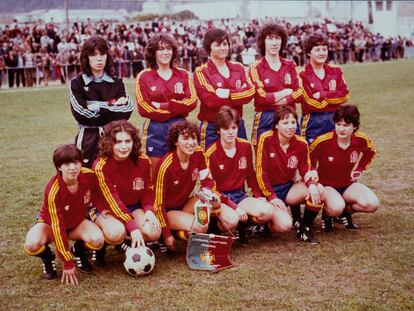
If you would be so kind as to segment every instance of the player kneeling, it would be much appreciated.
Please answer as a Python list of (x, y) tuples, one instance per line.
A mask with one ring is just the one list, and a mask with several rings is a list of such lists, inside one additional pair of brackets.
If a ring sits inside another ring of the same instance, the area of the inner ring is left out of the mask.
[[(99, 227), (87, 219), (89, 205), (101, 202), (101, 193), (95, 173), (91, 169), (82, 168), (83, 154), (74, 144), (58, 146), (53, 155), (53, 162), (57, 170), (57, 174), (51, 178), (45, 189), (43, 205), (41, 209), (36, 223), (27, 234), (24, 246), (25, 251), (30, 255), (41, 258), (43, 262), (43, 274), (46, 279), (52, 279), (56, 277), (55, 255), (49, 246), (50, 242), (54, 241), (59, 256), (63, 262), (62, 283), (77, 285), (78, 281), (74, 262), (75, 258), (80, 271), (89, 272), (92, 268), (88, 260), (88, 250), (97, 250), (101, 248), (104, 242), (104, 237)], [(68, 239), (76, 241), (70, 250)]]
[[(186, 240), (189, 232), (206, 233), (209, 226), (204, 226), (197, 223), (194, 213), (194, 205), (200, 198), (191, 195), (199, 178), (201, 189), (215, 190), (215, 183), (212, 178), (206, 162), (204, 153), (197, 143), (199, 134), (199, 130), (197, 126), (191, 122), (185, 121), (180, 121), (172, 125), (169, 131), (168, 146), (170, 151), (158, 164), (156, 170), (155, 197), (155, 202), (154, 207), (155, 213), (161, 224), (163, 241), (168, 250), (176, 250), (176, 240), (172, 234), (174, 230), (177, 237)], [(221, 198), (217, 192), (212, 202), (213, 213), (218, 214), (219, 218), (219, 226), (226, 231), (231, 231), (236, 228), (238, 221), (238, 216), (234, 210), (227, 205), (228, 201), (226, 197)]]
[(332, 231), (333, 227), (333, 217), (339, 216), (347, 229), (356, 229), (357, 227), (352, 220), (351, 213), (358, 212), (373, 213), (379, 208), (379, 200), (373, 191), (365, 185), (359, 182), (362, 172), (367, 169), (374, 158), (376, 152), (373, 144), (366, 135), (358, 130), (360, 123), (360, 114), (357, 107), (352, 105), (343, 105), (333, 114), (333, 121), (335, 124), (335, 130), (326, 134), (320, 136), (314, 140), (310, 147), (310, 155), (312, 166), (317, 169), (319, 180), (324, 186), (324, 199), (326, 207), (322, 216), (322, 229), (327, 232)]
[[(314, 238), (310, 227), (313, 220), (314, 209), (321, 204), (320, 192), (323, 188), (316, 181), (316, 172), (309, 171), (309, 158), (308, 147), (306, 141), (295, 134), (298, 118), (296, 113), (291, 107), (281, 107), (275, 112), (273, 130), (264, 133), (260, 136), (257, 148), (256, 163), (256, 174), (259, 186), (269, 202), (273, 205), (275, 213), (284, 219), (291, 219), (288, 213), (287, 205), (294, 206), (306, 202), (305, 212), (298, 229), (298, 237), (302, 240), (314, 244), (319, 242)], [(299, 182), (296, 177), (298, 172), (300, 179)]]
[[(216, 182), (218, 191), (229, 198), (230, 205), (238, 215), (239, 219), (239, 226), (240, 242), (244, 243), (248, 241), (244, 231), (248, 218), (255, 224), (268, 224), (269, 228), (272, 232), (281, 232), (289, 230), (292, 222), (289, 214), (285, 212), (280, 212), (273, 209), (271, 204), (264, 200), (258, 199), (263, 196), (257, 182), (256, 175), (253, 165), (253, 157), (252, 146), (247, 140), (239, 138), (237, 135), (241, 120), (239, 115), (236, 110), (232, 109), (228, 106), (223, 106), (216, 115), (216, 130), (219, 135), (219, 139), (209, 147), (206, 153), (210, 170), (213, 178)], [(254, 197), (249, 197), (245, 190), (245, 185), (246, 181), (251, 190)]]

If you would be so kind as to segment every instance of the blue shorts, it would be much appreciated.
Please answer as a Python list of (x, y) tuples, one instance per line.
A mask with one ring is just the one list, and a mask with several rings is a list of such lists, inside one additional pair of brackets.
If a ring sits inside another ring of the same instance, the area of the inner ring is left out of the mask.
[(261, 134), (265, 132), (273, 129), (274, 115), (274, 111), (272, 110), (273, 111), (268, 111), (256, 112), (254, 117), (254, 121), (253, 123), (251, 141), (254, 146), (256, 146), (257, 145)]
[[(205, 121), (201, 121), (199, 126), (200, 128), (200, 146), (205, 150), (219, 138), (219, 135), (216, 130), (215, 124), (211, 122)], [(241, 120), (241, 123), (239, 128), (238, 129), (238, 137), (240, 138), (247, 139), (246, 128), (245, 130), (244, 120)]]
[[(97, 218), (101, 215), (101, 212), (94, 206), (89, 209), (89, 220), (92, 220), (90, 221), (95, 222)], [(135, 204), (127, 206), (128, 211), (131, 213), (134, 211), (138, 209), (142, 209), (142, 207), (140, 203), (136, 204)]]
[(301, 116), (300, 127), (298, 127), (297, 133), (301, 136), (305, 138), (309, 145), (311, 144), (315, 138), (321, 135), (331, 131), (335, 129), (335, 125), (332, 119), (334, 112), (313, 112)]
[(225, 192), (221, 192), (226, 196), (230, 199), (230, 200), (236, 204), (238, 204), (244, 199), (248, 196), (245, 191), (244, 189), (239, 189), (237, 190), (229, 191)]
[(276, 194), (277, 198), (278, 198), (284, 202), (285, 202), (289, 191), (293, 185), (294, 183), (293, 181), (289, 181), (288, 183), (271, 186)]
[(333, 187), (342, 197), (344, 193), (346, 190), (347, 190), (350, 185), (346, 185), (348, 186), (340, 187)]
[(176, 117), (168, 120), (164, 122), (159, 122), (148, 119), (145, 120), (143, 127), (143, 134), (142, 141), (143, 149), (147, 156), (162, 157), (168, 152), (168, 135), (169, 129), (173, 123), (178, 121), (185, 120), (183, 117)]

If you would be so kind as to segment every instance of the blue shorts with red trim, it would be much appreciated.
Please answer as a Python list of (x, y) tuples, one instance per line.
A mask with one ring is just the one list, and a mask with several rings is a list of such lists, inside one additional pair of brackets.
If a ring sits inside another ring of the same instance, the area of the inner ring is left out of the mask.
[[(219, 136), (216, 130), (215, 124), (211, 122), (205, 121), (201, 121), (199, 126), (200, 128), (200, 141), (199, 143), (201, 147), (205, 150), (219, 138)], [(238, 137), (240, 138), (247, 139), (246, 129), (245, 128), (244, 121), (242, 118), (240, 126), (238, 129)]]
[(147, 156), (162, 157), (168, 152), (168, 135), (169, 129), (174, 123), (185, 119), (182, 117), (176, 117), (168, 120), (164, 122), (159, 122), (149, 119), (145, 120), (143, 127), (143, 135), (142, 139), (143, 147)]
[(222, 193), (226, 196), (233, 202), (236, 204), (238, 204), (244, 199), (248, 196), (245, 191), (244, 189), (237, 189), (239, 190), (227, 191), (228, 192), (223, 191)]
[(326, 133), (331, 131), (335, 129), (335, 125), (332, 119), (334, 112), (313, 112), (301, 116), (300, 129), (298, 126), (297, 134), (305, 138), (309, 145), (311, 144), (315, 138)]
[(281, 201), (285, 202), (289, 191), (293, 185), (294, 184), (293, 180), (288, 182), (284, 184), (274, 185), (272, 187), (278, 199), (283, 200)]

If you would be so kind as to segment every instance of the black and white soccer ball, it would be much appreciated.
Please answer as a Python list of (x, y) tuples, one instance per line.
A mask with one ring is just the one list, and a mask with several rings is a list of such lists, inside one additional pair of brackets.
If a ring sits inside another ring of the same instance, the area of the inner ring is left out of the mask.
[(143, 246), (136, 248), (128, 248), (125, 253), (125, 257), (124, 266), (126, 270), (130, 275), (135, 276), (142, 276), (151, 273), (155, 265), (155, 258), (154, 254), (150, 248)]

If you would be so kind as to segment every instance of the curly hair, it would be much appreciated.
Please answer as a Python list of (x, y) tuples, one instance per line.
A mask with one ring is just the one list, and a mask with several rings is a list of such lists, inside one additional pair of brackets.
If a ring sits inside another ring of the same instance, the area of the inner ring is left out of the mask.
[(276, 110), (274, 114), (273, 129), (277, 127), (276, 126), (279, 122), (279, 121), (284, 119), (291, 115), (295, 118), (296, 122), (298, 122), (298, 116), (295, 110), (292, 108), (288, 106), (282, 106)]
[(310, 54), (313, 47), (318, 46), (328, 46), (328, 41), (326, 37), (322, 35), (318, 34), (314, 34), (310, 36), (309, 36), (305, 42), (304, 43), (304, 47), (305, 53), (306, 55)]
[(280, 37), (282, 41), (281, 43), (281, 47), (278, 55), (282, 55), (284, 49), (285, 49), (287, 42), (287, 33), (285, 27), (279, 24), (273, 23), (265, 23), (260, 29), (257, 38), (256, 42), (257, 48), (259, 52), (262, 56), (265, 56), (266, 51), (265, 50), (265, 40), (267, 36), (276, 35)]
[(168, 147), (169, 151), (173, 151), (177, 149), (176, 144), (178, 140), (179, 135), (190, 136), (194, 138), (200, 139), (200, 134), (198, 126), (195, 123), (185, 120), (181, 121), (179, 121), (172, 124), (171, 128), (169, 129), (168, 138)]
[(227, 41), (229, 48), (231, 44), (229, 34), (225, 31), (221, 29), (214, 28), (209, 30), (205, 33), (203, 42), (203, 46), (206, 52), (209, 54), (211, 53), (211, 46), (213, 42), (218, 42), (216, 43), (220, 44), (224, 41)]
[(340, 106), (338, 110), (336, 110), (332, 118), (334, 123), (337, 123), (343, 119), (345, 123), (350, 124), (352, 123), (355, 128), (354, 132), (359, 128), (360, 124), (360, 113), (358, 109), (355, 105), (351, 105), (350, 104), (346, 105)]
[(145, 59), (148, 63), (149, 67), (154, 69), (157, 68), (156, 55), (156, 51), (166, 48), (171, 48), (173, 53), (170, 63), (170, 68), (173, 68), (174, 63), (177, 56), (177, 42), (173, 37), (169, 35), (164, 33), (160, 33), (155, 35), (147, 41), (148, 43), (145, 49), (144, 55)]
[(106, 125), (104, 129), (104, 133), (99, 143), (99, 148), (98, 157), (105, 157), (109, 158), (113, 156), (113, 147), (117, 142), (116, 138), (116, 134), (120, 132), (125, 132), (130, 135), (133, 143), (131, 152), (129, 156), (134, 163), (137, 164), (138, 158), (141, 154), (141, 140), (139, 134), (139, 130), (134, 127), (131, 123), (125, 120), (118, 120), (110, 122)]
[(58, 170), (63, 164), (68, 163), (74, 163), (78, 162), (78, 161), (82, 163), (83, 159), (83, 152), (79, 149), (73, 144), (66, 144), (60, 146), (54, 151), (53, 156), (53, 162), (55, 167), (59, 174), (61, 174), (62, 173)]
[(225, 105), (220, 108), (221, 109), (217, 112), (215, 122), (215, 126), (217, 133), (222, 128), (228, 128), (231, 124), (233, 122), (238, 126), (236, 127), (240, 127), (241, 119), (241, 118), (237, 111), (226, 105)]
[(82, 71), (89, 76), (92, 76), (92, 70), (89, 63), (89, 56), (95, 55), (97, 49), (102, 55), (106, 54), (107, 56), (105, 65), (104, 70), (108, 75), (113, 76), (114, 74), (114, 64), (112, 56), (110, 53), (108, 43), (103, 37), (99, 36), (92, 36), (83, 44), (80, 55), (80, 60)]

